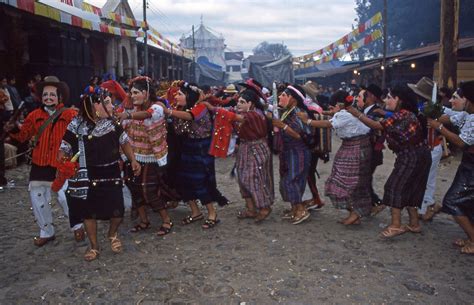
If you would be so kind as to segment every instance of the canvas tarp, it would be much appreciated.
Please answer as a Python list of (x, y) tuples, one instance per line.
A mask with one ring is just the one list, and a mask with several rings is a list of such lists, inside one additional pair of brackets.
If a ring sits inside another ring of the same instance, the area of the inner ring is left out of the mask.
[(225, 73), (221, 70), (217, 70), (207, 65), (199, 63), (196, 63), (196, 80), (199, 85), (201, 85), (220, 86), (225, 85)]
[(248, 76), (259, 81), (264, 87), (271, 88), (273, 81), (281, 82), (285, 82), (294, 83), (294, 74), (293, 69), (292, 56), (288, 55), (280, 59), (271, 61), (261, 62), (250, 62)]

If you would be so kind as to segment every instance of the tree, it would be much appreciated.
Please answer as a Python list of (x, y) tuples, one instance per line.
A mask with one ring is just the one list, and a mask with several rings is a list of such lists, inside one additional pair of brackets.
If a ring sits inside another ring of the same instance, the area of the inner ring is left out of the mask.
[(276, 59), (280, 58), (287, 55), (291, 55), (291, 53), (288, 49), (287, 46), (281, 43), (269, 43), (266, 41), (264, 41), (259, 44), (253, 49), (253, 54), (256, 55), (269, 55)]
[[(388, 54), (408, 49), (416, 48), (425, 45), (439, 42), (440, 24), (440, 0), (404, 0), (390, 1), (387, 1), (387, 34), (388, 38), (387, 51)], [(460, 0), (459, 33), (460, 38), (465, 37), (472, 37), (474, 34), (474, 18), (471, 17), (474, 13), (474, 1), (470, 0)], [(356, 6), (357, 20), (357, 24), (364, 22), (377, 13), (383, 11), (383, 0), (355, 0)], [(382, 56), (382, 48), (383, 44), (382, 40), (379, 40), (359, 49), (353, 57), (358, 57), (358, 59), (363, 59), (367, 57), (378, 57)]]

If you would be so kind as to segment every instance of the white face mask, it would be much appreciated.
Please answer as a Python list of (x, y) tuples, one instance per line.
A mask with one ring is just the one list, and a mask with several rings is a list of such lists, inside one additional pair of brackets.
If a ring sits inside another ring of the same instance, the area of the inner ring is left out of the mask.
[(147, 98), (147, 94), (146, 91), (142, 90), (139, 90), (134, 87), (132, 87), (131, 92), (130, 90), (132, 100), (134, 105), (137, 106), (144, 104)]
[(59, 101), (58, 88), (54, 86), (46, 86), (43, 88), (42, 99), (42, 104), (49, 108), (53, 108), (58, 105)]

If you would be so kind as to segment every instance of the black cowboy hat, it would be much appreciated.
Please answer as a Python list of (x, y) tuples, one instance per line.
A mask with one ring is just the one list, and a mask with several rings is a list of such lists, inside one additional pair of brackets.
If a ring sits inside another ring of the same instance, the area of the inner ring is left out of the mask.
[(58, 94), (62, 97), (59, 101), (60, 103), (64, 103), (68, 101), (69, 97), (69, 89), (68, 85), (64, 82), (60, 81), (58, 77), (54, 76), (46, 76), (43, 81), (39, 82), (35, 85), (36, 91), (39, 96), (41, 96), (43, 91), (44, 87), (49, 86), (53, 86), (57, 88), (58, 90)]
[(474, 103), (474, 81), (466, 81), (468, 82), (463, 82), (460, 84), (460, 88), (464, 97), (472, 103)]
[(376, 98), (380, 100), (383, 94), (383, 90), (378, 86), (375, 84), (369, 84), (367, 87), (361, 86), (361, 89), (365, 90), (368, 92), (372, 93)]

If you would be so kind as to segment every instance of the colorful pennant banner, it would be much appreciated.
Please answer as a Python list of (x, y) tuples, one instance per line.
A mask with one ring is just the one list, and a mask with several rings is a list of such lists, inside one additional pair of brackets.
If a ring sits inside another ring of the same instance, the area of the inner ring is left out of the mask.
[(322, 57), (317, 60), (307, 61), (309, 62), (300, 63), (297, 68), (307, 68), (339, 58), (346, 54), (356, 50), (363, 46), (370, 44), (372, 42), (382, 38), (382, 31), (378, 29), (364, 37), (363, 38), (348, 45), (343, 49), (339, 49), (331, 54)]
[[(126, 37), (144, 37), (145, 33), (141, 31), (120, 28), (109, 25), (104, 22), (99, 23), (84, 19), (59, 10), (53, 7), (31, 0), (0, 0), (0, 2), (28, 12), (74, 26), (93, 31), (101, 31), (99, 32)], [(184, 55), (184, 50), (167, 39), (155, 29), (150, 26), (150, 32), (147, 33), (147, 37), (158, 46), (170, 52), (174, 52), (175, 54)], [(128, 17), (118, 15), (114, 13), (109, 14), (110, 19), (122, 24), (125, 24), (137, 27), (138, 21)], [(102, 16), (102, 12), (99, 8), (87, 3), (83, 2), (83, 10)], [(146, 24), (142, 21), (140, 22), (140, 27), (144, 28)], [(158, 39), (152, 35), (158, 36)]]
[[(314, 63), (314, 57), (321, 57), (326, 58), (331, 55), (322, 56), (329, 53), (336, 53), (343, 54), (334, 58), (337, 58), (345, 54), (340, 52), (339, 51), (340, 46), (344, 46), (355, 38), (362, 33), (380, 23), (382, 19), (382, 14), (379, 12), (364, 23), (360, 25), (352, 31), (336, 41), (325, 47), (316, 51), (306, 55), (293, 58), (293, 62), (300, 64), (303, 63), (303, 65), (307, 63)], [(360, 41), (358, 40), (357, 45), (352, 46), (357, 46)], [(345, 53), (353, 51), (354, 50), (350, 50)], [(354, 43), (349, 44), (353, 45)], [(346, 50), (349, 48), (345, 48)]]

